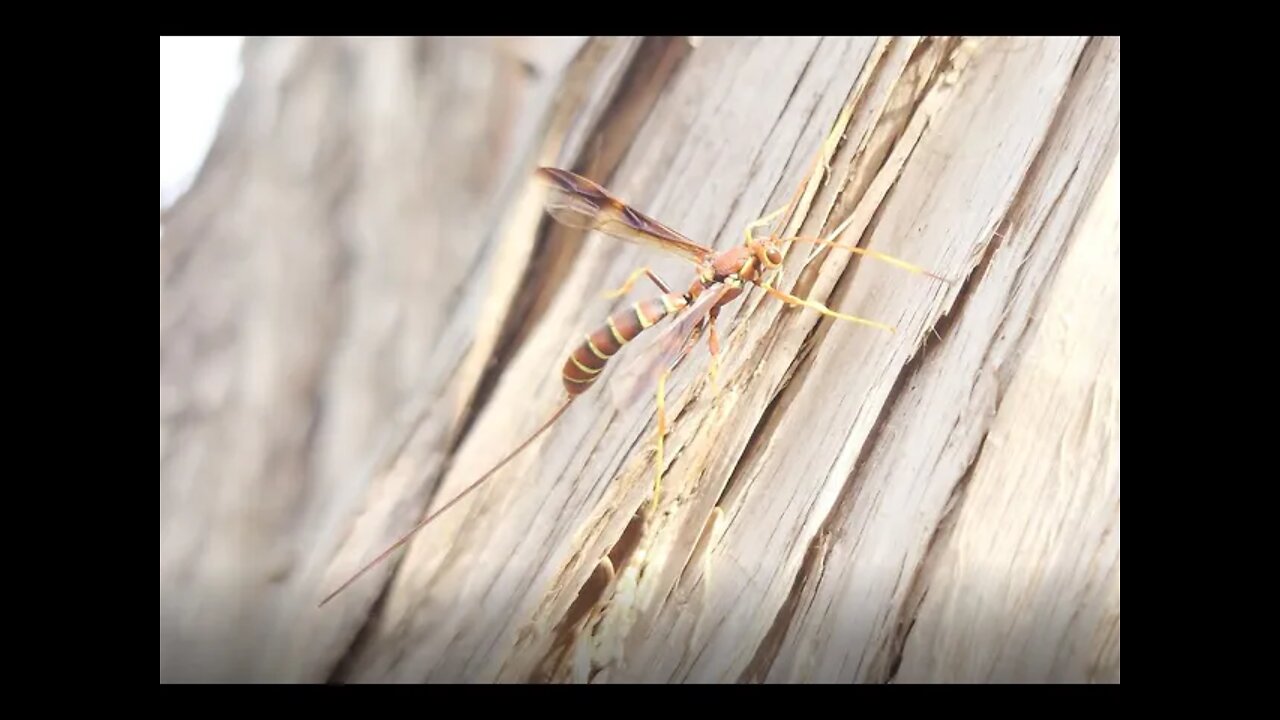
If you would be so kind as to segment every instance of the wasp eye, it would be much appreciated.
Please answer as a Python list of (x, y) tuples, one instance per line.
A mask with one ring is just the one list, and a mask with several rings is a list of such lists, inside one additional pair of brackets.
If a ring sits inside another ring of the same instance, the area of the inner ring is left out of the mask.
[(783, 260), (782, 255), (778, 249), (773, 247), (771, 247), (766, 250), (766, 259), (770, 265), (775, 266), (781, 264)]

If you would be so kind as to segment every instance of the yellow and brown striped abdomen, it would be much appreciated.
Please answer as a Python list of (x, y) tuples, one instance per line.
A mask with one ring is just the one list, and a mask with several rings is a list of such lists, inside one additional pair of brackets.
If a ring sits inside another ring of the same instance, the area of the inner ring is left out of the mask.
[(570, 395), (580, 394), (591, 386), (604, 368), (609, 359), (625, 345), (645, 330), (688, 304), (682, 293), (675, 292), (636, 303), (611, 315), (605, 324), (591, 332), (569, 357), (562, 370), (563, 384)]

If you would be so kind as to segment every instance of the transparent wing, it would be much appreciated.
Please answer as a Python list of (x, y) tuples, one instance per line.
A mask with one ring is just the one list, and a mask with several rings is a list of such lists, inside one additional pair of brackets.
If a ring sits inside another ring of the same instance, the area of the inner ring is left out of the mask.
[(695, 330), (721, 298), (730, 289), (726, 286), (705, 289), (695, 301), (677, 314), (671, 324), (651, 343), (625, 365), (610, 384), (612, 399), (619, 408), (628, 406), (636, 402), (644, 395), (655, 391), (658, 377), (665, 370), (673, 367), (693, 346), (700, 334), (694, 334)]
[(536, 176), (548, 187), (549, 195), (545, 205), (547, 213), (564, 225), (585, 230), (595, 230), (616, 238), (665, 251), (682, 257), (696, 264), (713, 254), (713, 250), (694, 242), (678, 232), (629, 206), (611, 195), (599, 185), (583, 177), (562, 169), (543, 167), (538, 169)]

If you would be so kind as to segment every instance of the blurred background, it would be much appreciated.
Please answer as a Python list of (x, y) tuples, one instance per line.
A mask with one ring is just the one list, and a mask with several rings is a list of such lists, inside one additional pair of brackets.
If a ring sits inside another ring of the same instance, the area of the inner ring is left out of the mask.
[(243, 41), (241, 36), (223, 37), (160, 37), (160, 204), (162, 209), (167, 207), (189, 186), (211, 145), (227, 101), (241, 77), (240, 53)]
[[(354, 616), (316, 634), (298, 608), (313, 608), (339, 545), (362, 557), (421, 512), (468, 413), (502, 327), (484, 325), (522, 278), (502, 275), (503, 266), (521, 267), (533, 241), (527, 222), (512, 246), (503, 239), (504, 209), (535, 163), (559, 161), (562, 143), (548, 140), (561, 71), (584, 42), (574, 38), (161, 38), (161, 488), (161, 678), (174, 680), (323, 679), (360, 624)], [(377, 478), (378, 467), (416, 432), (423, 457), (413, 477)], [(603, 41), (598, 48), (615, 69), (636, 52), (637, 40)], [(367, 536), (348, 528), (356, 516), (375, 525)]]

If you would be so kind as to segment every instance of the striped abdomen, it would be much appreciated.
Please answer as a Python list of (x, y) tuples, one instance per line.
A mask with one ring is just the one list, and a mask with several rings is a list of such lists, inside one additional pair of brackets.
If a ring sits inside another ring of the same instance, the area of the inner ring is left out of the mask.
[(642, 332), (685, 306), (687, 302), (682, 293), (674, 292), (659, 297), (639, 302), (610, 316), (605, 324), (586, 336), (583, 342), (574, 351), (564, 365), (562, 373), (564, 386), (571, 396), (585, 391), (592, 385), (610, 358)]

